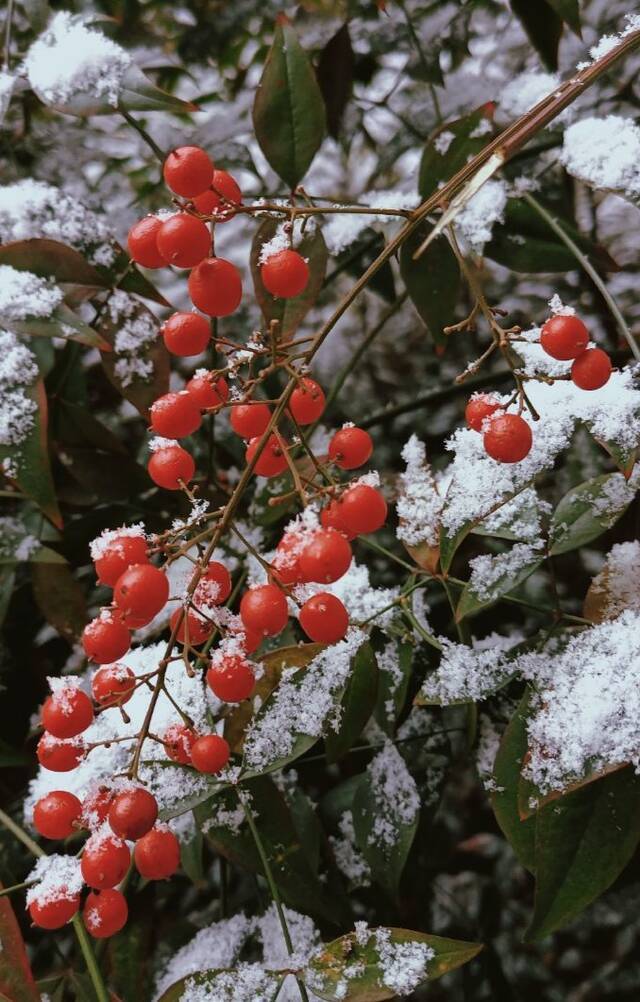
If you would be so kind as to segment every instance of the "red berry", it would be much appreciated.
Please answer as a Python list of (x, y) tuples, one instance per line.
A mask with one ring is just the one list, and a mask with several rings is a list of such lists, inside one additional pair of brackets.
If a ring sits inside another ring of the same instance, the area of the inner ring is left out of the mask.
[(287, 624), (289, 614), (286, 596), (280, 588), (272, 584), (267, 584), (252, 588), (245, 592), (240, 603), (240, 615), (244, 626), (248, 629), (267, 636), (274, 636), (281, 632)]
[(167, 490), (178, 490), (185, 484), (191, 481), (195, 473), (195, 463), (192, 456), (184, 449), (177, 445), (172, 446), (164, 446), (153, 451), (148, 462), (148, 472), (150, 477), (156, 485)]
[(497, 411), (502, 409), (502, 404), (493, 397), (487, 394), (478, 393), (473, 395), (469, 400), (465, 409), (465, 418), (469, 427), (478, 432), (482, 431), (483, 422)]
[(213, 774), (219, 772), (228, 762), (230, 755), (230, 747), (224, 738), (214, 734), (200, 736), (195, 742), (192, 748), (192, 765), (200, 772)]
[(355, 538), (357, 534), (348, 529), (342, 520), (341, 513), (341, 501), (337, 499), (333, 499), (320, 513), (320, 520), (323, 527), (328, 529), (332, 528), (343, 534), (350, 541)]
[(546, 321), (542, 328), (540, 336), (540, 345), (546, 353), (555, 359), (564, 361), (577, 358), (586, 348), (589, 342), (589, 333), (583, 322), (574, 315), (556, 314)]
[(213, 660), (206, 676), (207, 683), (214, 694), (221, 700), (227, 702), (239, 702), (249, 697), (253, 691), (255, 683), (255, 676), (250, 663), (243, 657), (239, 655), (224, 655)]
[(126, 654), (130, 646), (130, 634), (126, 626), (109, 610), (103, 610), (98, 616), (85, 627), (82, 636), (83, 647), (87, 657), (99, 664), (106, 664), (114, 662)]
[(177, 838), (169, 828), (163, 827), (158, 827), (151, 830), (136, 843), (134, 850), (134, 861), (140, 875), (147, 879), (160, 880), (169, 878), (176, 872), (180, 863), (180, 847)]
[(170, 438), (180, 438), (190, 435), (200, 427), (202, 419), (199, 408), (189, 393), (184, 391), (168, 393), (158, 398), (150, 408), (150, 421), (152, 430), (159, 436)]
[(318, 383), (309, 378), (303, 378), (294, 389), (289, 402), (289, 408), (293, 417), (298, 424), (303, 426), (317, 421), (324, 411), (326, 400), (324, 392)]
[(130, 862), (130, 852), (125, 842), (119, 838), (100, 832), (89, 838), (85, 844), (81, 860), (81, 871), (84, 880), (90, 887), (100, 889), (110, 888), (121, 882), (127, 872)]
[(175, 356), (184, 357), (194, 356), (202, 353), (208, 346), (211, 336), (210, 322), (200, 314), (192, 312), (176, 312), (167, 320), (162, 329), (162, 333), (165, 345), (168, 351)]
[(103, 707), (121, 706), (130, 700), (135, 690), (136, 678), (134, 672), (127, 666), (123, 664), (112, 664), (98, 669), (93, 677), (91, 684), (93, 697), (98, 704)]
[(335, 462), (342, 469), (354, 469), (365, 464), (369, 459), (373, 451), (373, 443), (370, 435), (365, 430), (355, 427), (344, 427), (335, 433), (330, 442), (328, 452), (329, 458)]
[(64, 739), (73, 738), (87, 729), (93, 720), (93, 704), (87, 695), (75, 686), (68, 685), (61, 687), (52, 693), (45, 701), (42, 712), (42, 722), (44, 729), (57, 738)]
[(176, 194), (186, 198), (193, 198), (204, 192), (210, 185), (213, 177), (214, 165), (206, 152), (198, 146), (184, 146), (173, 150), (167, 157), (164, 163), (163, 172), (165, 183)]
[(343, 534), (333, 529), (318, 529), (302, 549), (299, 558), (299, 563), (304, 580), (322, 583), (328, 583), (335, 582), (344, 575), (349, 568), (352, 558), (352, 552), (350, 544)]
[(340, 502), (340, 517), (349, 531), (357, 535), (375, 532), (385, 523), (387, 515), (387, 504), (381, 493), (373, 487), (363, 484), (356, 484), (344, 493)]
[(157, 247), (165, 262), (178, 268), (191, 268), (207, 257), (211, 246), (211, 234), (206, 224), (196, 217), (185, 212), (174, 215), (166, 219), (161, 225), (157, 235)]
[(169, 596), (169, 582), (165, 572), (151, 564), (144, 564), (131, 566), (118, 580), (114, 589), (114, 600), (119, 609), (126, 613), (149, 621), (164, 608)]
[(108, 888), (97, 893), (91, 892), (87, 897), (83, 910), (83, 921), (88, 932), (95, 938), (100, 939), (107, 938), (116, 934), (125, 926), (128, 916), (128, 907), (124, 895), (116, 889)]
[(154, 796), (142, 787), (132, 787), (116, 795), (109, 810), (108, 817), (109, 823), (113, 831), (121, 838), (135, 841), (151, 829), (157, 820), (158, 810), (157, 802)]
[(306, 261), (301, 255), (291, 249), (286, 249), (271, 255), (261, 267), (261, 278), (266, 289), (274, 296), (282, 298), (290, 298), (298, 296), (304, 291), (309, 279), (309, 269)]
[(204, 374), (196, 374), (192, 379), (188, 381), (185, 388), (201, 411), (215, 407), (220, 407), (228, 400), (229, 390), (226, 380), (222, 377), (215, 378), (209, 373)]
[(213, 624), (209, 624), (206, 620), (193, 609), (189, 609), (182, 615), (182, 610), (176, 609), (172, 614), (170, 618), (170, 629), (173, 631), (180, 616), (183, 615), (176, 634), (176, 639), (180, 644), (188, 643), (194, 646), (198, 646), (203, 643), (210, 635), (214, 628)]
[(82, 805), (77, 797), (67, 791), (53, 791), (36, 801), (33, 812), (33, 824), (40, 835), (49, 839), (65, 839), (75, 831), (82, 812)]
[(232, 175), (220, 168), (213, 171), (213, 178), (209, 189), (193, 199), (196, 209), (204, 215), (212, 215), (216, 217), (214, 222), (225, 222), (231, 219), (235, 214), (234, 209), (226, 203), (230, 202), (238, 205), (242, 204), (242, 192)]
[(595, 390), (600, 388), (608, 382), (612, 369), (611, 361), (606, 352), (598, 348), (593, 348), (585, 351), (575, 360), (571, 368), (571, 378), (575, 385), (584, 390)]
[(94, 562), (95, 569), (100, 583), (112, 587), (120, 576), (131, 564), (147, 562), (147, 544), (144, 535), (120, 535), (111, 539)]
[(232, 314), (239, 306), (242, 296), (242, 285), (240, 275), (236, 267), (229, 261), (219, 258), (206, 258), (193, 269), (188, 280), (188, 289), (191, 300), (196, 307), (208, 316), (223, 317)]
[(106, 820), (110, 806), (115, 795), (113, 789), (105, 786), (100, 786), (85, 798), (82, 804), (82, 814), (81, 819), (84, 826), (90, 829), (96, 829)]
[(240, 642), (244, 653), (249, 654), (253, 653), (261, 644), (264, 639), (264, 637), (256, 631), (253, 631), (244, 629), (240, 634)]
[(223, 604), (230, 595), (232, 588), (232, 582), (230, 574), (225, 565), (217, 561), (211, 561), (199, 582), (194, 593), (194, 603), (198, 608), (215, 606)]
[(315, 642), (332, 644), (342, 639), (347, 632), (349, 621), (347, 610), (343, 604), (338, 598), (327, 592), (320, 592), (305, 602), (299, 613), (299, 621), (302, 628), (309, 638)]
[(186, 765), (191, 762), (191, 749), (195, 741), (197, 736), (195, 732), (183, 723), (177, 723), (170, 726), (165, 732), (163, 738), (165, 751), (167, 755), (171, 760), (180, 764)]
[(299, 583), (303, 581), (303, 575), (299, 563), (299, 555), (303, 542), (301, 537), (292, 532), (286, 534), (277, 545), (274, 559), (271, 565), (279, 582), (284, 585), (290, 585)]
[(34, 900), (29, 904), (29, 913), (34, 925), (47, 930), (54, 930), (62, 927), (74, 917), (80, 907), (80, 894), (69, 895), (65, 887), (60, 887), (54, 897), (51, 893), (41, 902)]
[(484, 447), (489, 456), (498, 462), (511, 463), (522, 461), (528, 454), (532, 445), (532, 434), (530, 426), (522, 417), (516, 414), (508, 413), (492, 418), (483, 436)]
[(37, 758), (41, 765), (48, 770), (56, 772), (65, 772), (73, 770), (83, 758), (85, 750), (83, 742), (77, 738), (66, 740), (57, 739), (45, 732), (40, 739), (37, 746)]
[[(286, 456), (286, 445), (277, 434), (271, 434), (268, 439), (253, 469), (254, 473), (259, 476), (272, 477), (282, 474), (288, 467), (288, 462)], [(254, 437), (248, 444), (245, 455), (248, 464), (252, 461), (257, 451), (261, 437)]]
[(271, 416), (271, 411), (266, 404), (257, 402), (248, 404), (237, 404), (232, 406), (230, 412), (230, 421), (232, 429), (240, 436), (246, 439), (250, 439), (261, 436), (268, 426)]
[(134, 224), (129, 231), (128, 238), (128, 248), (131, 258), (137, 263), (147, 268), (154, 269), (164, 267), (166, 263), (157, 247), (156, 239), (161, 226), (161, 220), (152, 215), (148, 215)]

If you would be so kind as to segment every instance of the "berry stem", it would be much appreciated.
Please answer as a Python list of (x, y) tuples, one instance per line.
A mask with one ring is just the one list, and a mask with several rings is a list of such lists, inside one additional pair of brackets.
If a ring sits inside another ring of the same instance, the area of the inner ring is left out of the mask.
[(135, 129), (144, 141), (150, 148), (161, 164), (163, 164), (165, 159), (165, 154), (155, 142), (153, 139), (140, 123), (124, 108), (120, 108), (120, 112), (130, 126)]
[(88, 934), (81, 919), (80, 915), (76, 914), (72, 921), (75, 933), (86, 963), (87, 969), (94, 987), (98, 1002), (110, 1002), (110, 996), (102, 977)]

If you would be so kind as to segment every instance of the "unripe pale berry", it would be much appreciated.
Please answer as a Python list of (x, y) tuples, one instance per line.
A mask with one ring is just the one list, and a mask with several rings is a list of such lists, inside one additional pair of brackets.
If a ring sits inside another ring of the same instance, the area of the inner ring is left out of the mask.
[(309, 269), (307, 263), (303, 257), (295, 251), (286, 249), (270, 256), (261, 267), (261, 278), (266, 289), (274, 296), (281, 298), (292, 298), (301, 294), (307, 285), (309, 278)]
[(236, 267), (229, 261), (219, 258), (207, 258), (194, 267), (189, 277), (188, 284), (189, 295), (194, 305), (208, 316), (223, 317), (232, 314), (239, 306), (242, 296), (242, 285), (240, 275)]
[(164, 608), (169, 596), (169, 582), (165, 572), (151, 564), (144, 564), (131, 566), (118, 580), (114, 589), (114, 600), (119, 609), (126, 613), (141, 618), (145, 618), (149, 621)]
[(299, 564), (304, 581), (323, 583), (331, 583), (336, 581), (344, 575), (350, 567), (352, 558), (352, 552), (350, 544), (344, 535), (334, 529), (318, 529), (302, 548), (299, 557)]
[(127, 243), (130, 256), (138, 264), (146, 268), (155, 269), (163, 267), (167, 264), (157, 248), (157, 236), (161, 226), (161, 220), (152, 215), (148, 215), (134, 224), (129, 231)]
[(41, 836), (50, 839), (64, 839), (71, 835), (77, 828), (82, 811), (82, 804), (76, 796), (66, 791), (52, 791), (39, 799), (34, 806), (33, 815), (33, 823), (35, 828)]
[(320, 592), (305, 602), (302, 607), (299, 614), (299, 623), (309, 639), (315, 642), (332, 644), (337, 642), (345, 636), (349, 623), (348, 613), (342, 602), (332, 594), (325, 592)]
[(478, 393), (473, 395), (469, 400), (465, 409), (465, 418), (469, 427), (478, 432), (482, 431), (483, 423), (497, 411), (502, 409), (502, 404), (490, 395)]
[(224, 738), (214, 734), (200, 736), (194, 743), (192, 750), (192, 764), (199, 772), (211, 774), (218, 773), (228, 762), (230, 755), (230, 747)]
[(207, 347), (210, 341), (211, 335), (210, 322), (200, 314), (192, 312), (176, 312), (167, 320), (162, 329), (162, 334), (166, 348), (172, 354), (179, 357), (187, 357), (201, 354)]
[(147, 879), (160, 880), (169, 878), (176, 872), (180, 863), (180, 848), (178, 840), (171, 830), (165, 827), (154, 828), (137, 841), (134, 850), (134, 861), (137, 869), (141, 876)]
[(200, 409), (187, 391), (168, 393), (158, 398), (150, 408), (150, 422), (152, 430), (159, 436), (169, 438), (179, 438), (188, 436), (194, 432), (200, 427), (202, 420)]
[(555, 359), (564, 361), (577, 358), (586, 348), (589, 342), (589, 333), (583, 322), (574, 315), (557, 314), (546, 321), (542, 328), (540, 336), (540, 345), (546, 353)]
[(101, 939), (111, 937), (120, 931), (126, 924), (128, 916), (128, 907), (124, 895), (114, 887), (97, 892), (92, 892), (88, 895), (83, 910), (83, 921), (87, 930), (94, 938)]
[(80, 894), (69, 895), (66, 888), (61, 887), (55, 895), (48, 895), (46, 899), (41, 902), (36, 899), (29, 904), (29, 912), (31, 919), (35, 926), (48, 930), (53, 930), (61, 928), (74, 917), (80, 907)]
[(250, 663), (240, 655), (224, 655), (215, 659), (207, 672), (206, 679), (210, 689), (219, 699), (225, 702), (240, 702), (250, 696), (255, 686), (255, 676)]
[(82, 733), (93, 721), (93, 708), (90, 698), (83, 692), (74, 686), (66, 686), (59, 689), (46, 699), (42, 711), (42, 722), (44, 729), (57, 738), (62, 739), (72, 738)]
[(110, 664), (98, 669), (93, 677), (91, 684), (93, 697), (100, 706), (105, 707), (120, 706), (128, 702), (134, 693), (136, 682), (134, 673), (128, 666), (121, 664)]
[(176, 639), (180, 644), (188, 643), (194, 646), (198, 646), (203, 643), (210, 635), (215, 627), (209, 623), (193, 609), (189, 609), (183, 614), (183, 610), (177, 609), (172, 614), (170, 618), (170, 628), (172, 632), (178, 622), (179, 616), (182, 616), (176, 635)]
[(195, 473), (195, 463), (192, 456), (182, 447), (176, 446), (165, 446), (155, 450), (151, 455), (148, 464), (148, 472), (150, 477), (156, 485), (167, 490), (180, 490), (183, 484), (190, 483)]
[(211, 247), (211, 237), (208, 227), (204, 222), (188, 213), (177, 213), (162, 222), (157, 235), (157, 244), (158, 250), (165, 262), (178, 268), (190, 268), (196, 265), (208, 255)]
[(151, 829), (157, 820), (158, 812), (158, 805), (154, 796), (142, 787), (135, 787), (125, 790), (116, 795), (109, 809), (108, 818), (109, 824), (116, 835), (123, 839), (135, 841)]
[(110, 888), (121, 882), (127, 872), (130, 862), (130, 852), (125, 842), (119, 838), (100, 832), (89, 838), (84, 847), (81, 859), (81, 870), (84, 881), (91, 887), (98, 889)]
[(184, 723), (176, 723), (167, 728), (163, 736), (163, 741), (166, 754), (171, 760), (180, 764), (186, 765), (191, 762), (191, 749), (197, 737), (196, 733)]
[(56, 772), (65, 772), (73, 770), (77, 766), (84, 756), (85, 750), (84, 743), (78, 738), (63, 740), (57, 739), (45, 732), (39, 740), (36, 752), (38, 760), (45, 769)]
[(222, 169), (214, 169), (211, 187), (193, 200), (196, 209), (204, 215), (214, 215), (216, 223), (222, 223), (230, 220), (235, 214), (234, 208), (226, 203), (230, 202), (236, 205), (242, 204), (242, 192), (232, 175)]
[(270, 409), (266, 403), (256, 402), (257, 403), (239, 404), (233, 405), (230, 410), (230, 424), (235, 433), (246, 439), (250, 439), (261, 436), (268, 426), (271, 416)]
[(87, 657), (100, 664), (111, 664), (126, 654), (130, 646), (130, 634), (126, 626), (109, 610), (103, 610), (101, 614), (88, 624), (83, 631), (82, 639), (83, 647)]
[(344, 427), (336, 432), (329, 443), (328, 457), (344, 470), (353, 469), (365, 464), (371, 456), (373, 449), (373, 443), (370, 435), (365, 430), (355, 427)]
[(326, 400), (325, 395), (319, 384), (312, 379), (306, 377), (300, 380), (293, 392), (289, 401), (289, 409), (296, 422), (302, 426), (310, 424), (318, 420), (324, 411)]
[(229, 388), (225, 379), (221, 376), (216, 378), (211, 374), (200, 374), (193, 377), (187, 383), (185, 388), (200, 410), (222, 406), (229, 399)]
[(110, 540), (100, 556), (94, 562), (95, 569), (100, 583), (112, 587), (123, 572), (133, 563), (143, 563), (148, 560), (146, 538), (142, 535), (121, 535)]
[(163, 166), (163, 174), (165, 182), (170, 189), (176, 194), (186, 198), (193, 198), (203, 193), (210, 185), (213, 177), (214, 165), (206, 152), (198, 146), (185, 146), (174, 149), (167, 157)]
[[(270, 435), (253, 469), (254, 473), (259, 476), (263, 476), (268, 478), (280, 475), (289, 467), (286, 456), (286, 445), (276, 433)], [(249, 464), (257, 452), (261, 437), (255, 437), (250, 441), (246, 450), (246, 460)]]
[(513, 463), (522, 461), (528, 454), (532, 446), (533, 439), (530, 426), (519, 414), (506, 413), (491, 419), (483, 434), (483, 446), (490, 457), (499, 462)]
[(349, 531), (357, 535), (375, 532), (385, 523), (387, 515), (387, 504), (381, 493), (373, 487), (365, 484), (356, 484), (345, 491), (340, 501), (340, 518)]
[(571, 378), (575, 385), (584, 390), (595, 390), (600, 388), (608, 382), (612, 371), (611, 361), (607, 353), (597, 347), (585, 351), (575, 360), (571, 368)]
[(244, 626), (248, 629), (267, 636), (274, 636), (281, 632), (287, 624), (288, 618), (288, 607), (286, 597), (280, 588), (273, 584), (267, 584), (254, 587), (245, 592), (240, 603), (240, 615)]

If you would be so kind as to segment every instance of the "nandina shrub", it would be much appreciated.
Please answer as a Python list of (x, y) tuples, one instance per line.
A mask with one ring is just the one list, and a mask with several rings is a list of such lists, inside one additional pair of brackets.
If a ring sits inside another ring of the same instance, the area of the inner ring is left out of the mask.
[(0, 95), (8, 169), (0, 187), (0, 389), (2, 678), (0, 992), (3, 998), (211, 1002), (288, 999), (636, 998), (640, 985), (631, 958), (639, 929), (634, 897), (640, 835), (640, 630), (637, 454), (640, 444), (636, 289), (640, 140), (633, 50), (640, 44), (640, 20), (593, 2), (306, 4), (171, 5), (151, 3), (67, 12), (21, 3), (8, 7)]

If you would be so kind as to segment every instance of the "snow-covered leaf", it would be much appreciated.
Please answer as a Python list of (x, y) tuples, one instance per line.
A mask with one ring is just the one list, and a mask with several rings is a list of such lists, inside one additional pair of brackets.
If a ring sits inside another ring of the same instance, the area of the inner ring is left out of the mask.
[(103, 354), (100, 361), (108, 378), (125, 399), (131, 403), (147, 419), (150, 406), (157, 398), (168, 391), (170, 367), (169, 356), (159, 331), (159, 325), (154, 315), (145, 305), (123, 291), (119, 290), (110, 297), (108, 306), (99, 323), (100, 333), (113, 350)]
[(455, 617), (457, 622), (480, 611), (516, 589), (521, 584), (534, 572), (544, 559), (544, 554), (539, 547), (516, 543), (510, 550), (496, 556), (483, 556), (475, 558), (472, 562), (472, 574), (461, 594), (457, 604)]
[(593, 478), (573, 488), (562, 498), (552, 516), (550, 555), (556, 555), (570, 551), (591, 542), (613, 526), (624, 513), (635, 496), (636, 490), (624, 478), (621, 473), (610, 473)]
[(462, 118), (443, 124), (430, 137), (423, 152), (420, 165), (418, 187), (420, 196), (424, 199), (434, 194), (442, 183), (447, 181), (466, 165), (469, 160), (487, 145), (490, 140), (493, 129), (492, 121), (494, 106), (488, 102)]
[(614, 545), (607, 556), (604, 566), (591, 582), (584, 601), (583, 616), (595, 623), (599, 623), (615, 618), (627, 609), (640, 613), (640, 542), (636, 540)]
[(44, 513), (56, 526), (61, 527), (62, 519), (57, 500), (49, 459), (47, 424), (48, 417), (47, 399), (43, 381), (39, 378), (35, 383), (24, 388), (24, 396), (35, 404), (35, 409), (32, 415), (33, 422), (26, 434), (17, 444), (0, 446), (0, 462), (4, 463), (9, 478), (15, 482), (23, 493), (33, 500)]
[[(215, 1002), (234, 1002), (239, 998), (249, 1000), (250, 996), (246, 994), (239, 996), (236, 992), (240, 979), (240, 972), (232, 968), (227, 969), (212, 969), (191, 974), (179, 980), (161, 995), (157, 1002), (180, 1002), (189, 988), (196, 992), (203, 998), (215, 999)], [(263, 1002), (276, 1002), (284, 976), (265, 971), (260, 979), (256, 978), (249, 991), (260, 993), (256, 997)]]
[(376, 702), (378, 683), (378, 673), (376, 657), (370, 643), (364, 643), (353, 659), (351, 673), (340, 704), (340, 723), (337, 732), (330, 729), (325, 738), (328, 762), (335, 762), (347, 753), (350, 747), (356, 742), (373, 711)]

